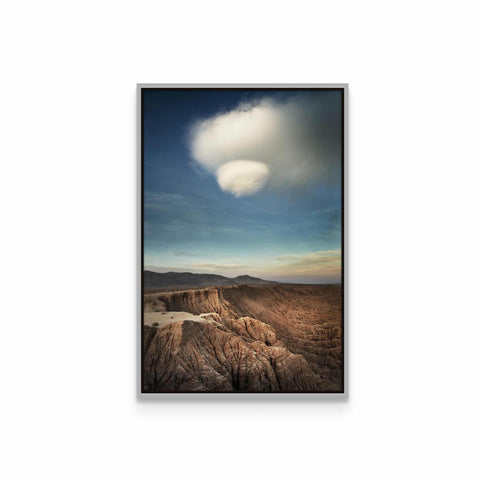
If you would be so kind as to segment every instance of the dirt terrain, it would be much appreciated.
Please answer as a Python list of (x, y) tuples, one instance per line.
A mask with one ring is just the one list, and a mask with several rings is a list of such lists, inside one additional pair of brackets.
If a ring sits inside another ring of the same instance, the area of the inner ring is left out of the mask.
[[(337, 285), (274, 285), (242, 285), (153, 292), (144, 294), (145, 319), (143, 337), (143, 392), (269, 392), (343, 392), (342, 317), (342, 288)], [(164, 317), (166, 321), (153, 321)]]

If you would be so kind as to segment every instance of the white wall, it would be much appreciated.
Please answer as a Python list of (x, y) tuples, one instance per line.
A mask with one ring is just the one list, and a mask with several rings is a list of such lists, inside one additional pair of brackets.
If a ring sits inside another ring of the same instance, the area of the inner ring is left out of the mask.
[[(0, 80), (2, 244), (0, 262), (2, 286), (0, 352), (2, 399), (0, 430), (3, 479), (198, 478), (367, 478), (371, 479), (478, 478), (479, 381), (478, 228), (479, 122), (478, 12), (474, 1), (257, 2), (130, 2), (78, 1), (4, 2), (1, 9), (2, 76)], [(311, 397), (198, 398), (140, 403), (135, 400), (135, 84), (141, 82), (350, 82), (350, 315), (350, 401), (335, 403)]]

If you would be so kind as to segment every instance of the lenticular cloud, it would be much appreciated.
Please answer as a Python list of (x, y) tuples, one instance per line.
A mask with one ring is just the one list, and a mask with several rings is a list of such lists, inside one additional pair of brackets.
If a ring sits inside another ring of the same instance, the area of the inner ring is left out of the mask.
[(223, 190), (231, 193), (238, 197), (251, 195), (262, 189), (268, 178), (269, 174), (269, 170), (268, 166), (260, 162), (248, 160), (234, 160), (221, 165), (216, 172), (218, 184)]
[(190, 130), (190, 148), (192, 156), (199, 165), (216, 176), (219, 186), (224, 190), (238, 197), (252, 195), (266, 186), (284, 191), (289, 189), (300, 190), (316, 183), (330, 183), (339, 176), (341, 162), (341, 108), (340, 93), (333, 91), (317, 91), (295, 96), (283, 101), (265, 98), (253, 104), (242, 104), (236, 109), (195, 123)]

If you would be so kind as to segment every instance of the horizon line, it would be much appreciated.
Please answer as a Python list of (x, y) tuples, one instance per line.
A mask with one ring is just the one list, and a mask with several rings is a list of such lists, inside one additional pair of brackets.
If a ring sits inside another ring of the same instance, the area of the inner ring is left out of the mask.
[[(241, 277), (247, 277), (256, 279), (264, 281), (269, 281), (275, 283), (293, 284), (306, 285), (341, 285), (343, 280), (335, 281), (325, 281), (312, 283), (312, 282), (285, 281), (275, 280), (270, 280), (266, 278), (263, 278), (246, 274), (238, 275), (234, 277), (229, 277), (224, 275), (220, 273), (204, 272), (178, 271), (158, 272), (151, 270), (144, 266), (143, 268), (143, 272), (148, 272), (161, 275), (170, 274), (185, 274), (187, 273), (193, 275), (213, 275), (222, 277), (230, 280), (234, 280)], [(157, 267), (153, 266), (153, 268), (163, 268), (161, 267)]]

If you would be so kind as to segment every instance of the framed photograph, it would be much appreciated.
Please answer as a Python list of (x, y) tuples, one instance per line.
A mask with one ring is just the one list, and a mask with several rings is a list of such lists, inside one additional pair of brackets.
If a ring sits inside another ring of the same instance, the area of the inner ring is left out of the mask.
[(138, 85), (138, 150), (140, 173), (140, 235), (139, 394), (144, 395), (172, 393), (307, 393), (346, 394), (345, 261), (345, 199), (347, 84), (331, 85)]

